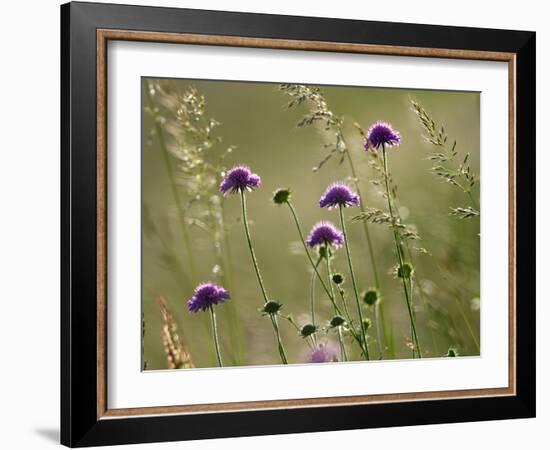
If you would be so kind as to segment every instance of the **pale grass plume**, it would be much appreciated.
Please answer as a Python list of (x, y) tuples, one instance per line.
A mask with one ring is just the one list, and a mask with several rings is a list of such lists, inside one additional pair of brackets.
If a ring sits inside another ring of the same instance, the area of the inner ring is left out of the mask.
[(186, 369), (195, 367), (188, 349), (185, 343), (180, 337), (177, 331), (178, 329), (177, 325), (169, 307), (164, 297), (160, 296), (155, 300), (159, 306), (162, 318), (161, 335), (163, 346), (167, 360), (167, 365), (169, 369)]
[(468, 196), (468, 199), (471, 204), (464, 207), (451, 207), (450, 215), (463, 219), (475, 217), (480, 215), (478, 203), (474, 195), (474, 190), (478, 183), (478, 179), (471, 167), (470, 162), (470, 151), (461, 156), (457, 149), (457, 140), (453, 141), (452, 145), (449, 145), (448, 135), (445, 129), (444, 125), (437, 124), (430, 114), (416, 100), (411, 99), (411, 103), (412, 109), (418, 118), (424, 131), (424, 138), (434, 147), (434, 151), (428, 155), (428, 160), (432, 162), (431, 172), (442, 181), (452, 185), (459, 189)]

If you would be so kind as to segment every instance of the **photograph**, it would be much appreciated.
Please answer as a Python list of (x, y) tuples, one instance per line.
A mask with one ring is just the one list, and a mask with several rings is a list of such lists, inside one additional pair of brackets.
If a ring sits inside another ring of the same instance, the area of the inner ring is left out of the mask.
[(141, 245), (142, 371), (155, 370), (327, 363), (373, 364), (379, 361), (480, 356), (480, 212), (480, 92), (381, 87), (272, 83), (238, 80), (177, 79), (142, 76), (141, 81)]

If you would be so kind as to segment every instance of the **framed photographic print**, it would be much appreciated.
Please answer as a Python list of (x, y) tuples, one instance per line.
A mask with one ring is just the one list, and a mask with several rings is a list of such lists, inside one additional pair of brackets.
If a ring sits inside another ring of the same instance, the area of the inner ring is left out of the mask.
[(531, 417), (535, 415), (535, 33), (528, 32), (70, 2), (61, 7), (62, 100), (62, 194), (61, 441), (70, 447)]

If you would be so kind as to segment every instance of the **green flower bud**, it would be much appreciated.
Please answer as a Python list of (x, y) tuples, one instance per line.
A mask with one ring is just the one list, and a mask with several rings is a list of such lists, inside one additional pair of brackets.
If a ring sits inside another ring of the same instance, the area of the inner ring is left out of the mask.
[(335, 273), (334, 275), (333, 273), (332, 280), (333, 282), (338, 285), (342, 284), (344, 281), (344, 275), (340, 273)]
[[(397, 275), (400, 278), (410, 279), (410, 278), (414, 272), (414, 267), (409, 263), (404, 263), (402, 268), (398, 266)], [(402, 271), (403, 268), (403, 273)]]
[(279, 188), (274, 193), (272, 198), (274, 203), (278, 205), (280, 205), (286, 203), (291, 199), (292, 195), (291, 191), (289, 189), (285, 189)]
[(370, 319), (368, 318), (364, 318), (363, 321), (362, 320), (365, 330), (367, 330), (371, 327), (372, 323)]
[(334, 316), (330, 321), (330, 326), (334, 328), (342, 325), (345, 323), (345, 319), (343, 317), (339, 316)]
[(457, 357), (458, 355), (458, 354), (457, 350), (451, 347), (451, 348), (448, 349), (447, 357)]
[(377, 290), (373, 288), (368, 289), (363, 295), (363, 302), (369, 306), (374, 306), (379, 300), (379, 294)]
[(265, 303), (263, 309), (262, 308), (263, 313), (271, 315), (276, 314), (277, 314), (280, 309), (282, 308), (282, 304), (279, 303), (275, 301), (267, 301), (269, 302)]

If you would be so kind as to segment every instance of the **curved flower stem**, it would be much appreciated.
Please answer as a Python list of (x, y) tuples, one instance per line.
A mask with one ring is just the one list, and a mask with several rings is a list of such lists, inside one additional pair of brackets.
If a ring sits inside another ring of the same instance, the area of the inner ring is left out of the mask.
[[(367, 241), (368, 249), (375, 285), (378, 292), (381, 292), (381, 290), (376, 261), (372, 240), (370, 234), (368, 221), (362, 221), (364, 233)], [(359, 205), (361, 213), (365, 213), (365, 208), (363, 199), (358, 180), (359, 180), (352, 157), (348, 148), (346, 146), (346, 156), (353, 180), (355, 189), (359, 197)], [(384, 314), (383, 307), (380, 303), (378, 306), (378, 313), (381, 323), (384, 339), (388, 338)], [(384, 354), (383, 350), (384, 346), (381, 341), (378, 348), (380, 353), (380, 359), (384, 359)], [(380, 334), (378, 331), (379, 325), (377, 325), (377, 331), (378, 339), (380, 342)]]
[[(331, 276), (329, 271), (329, 278), (328, 282), (330, 287), (330, 291), (325, 283), (318, 269), (318, 266), (322, 258), (321, 256), (316, 264), (314, 262), (309, 252), (299, 220), (295, 209), (291, 202), (287, 200), (287, 204), (290, 210), (299, 234), (302, 245), (313, 269), (322, 286), (333, 305), (334, 309), (337, 314), (347, 318), (347, 322), (351, 322), (349, 314), (344, 315), (337, 305), (331, 281)], [(345, 354), (345, 347), (343, 343), (343, 339), (340, 327), (338, 330), (342, 353)], [(312, 301), (312, 321), (314, 316), (313, 305), (313, 298)], [(362, 346), (361, 340), (359, 338), (358, 343)], [(328, 257), (328, 248), (326, 254)]]
[[(259, 268), (256, 256), (254, 250), (251, 238), (248, 222), (246, 206), (246, 198), (244, 190), (240, 191), (241, 196), (242, 214), (243, 222), (247, 241), (253, 265), (264, 301), (264, 303), (268, 303), (269, 300), (267, 294)], [(283, 364), (288, 364), (287, 358), (281, 338), (279, 329), (276, 317), (272, 314), (270, 314), (272, 325), (277, 339), (277, 343), (280, 357)]]
[(288, 362), (285, 351), (282, 341), (280, 332), (276, 315), (274, 314), (270, 314), (270, 318), (275, 332), (277, 341), (278, 349), (281, 360), (283, 364), (288, 364)]
[[(284, 316), (279, 314), (279, 316), (286, 320), (295, 328), (297, 332), (301, 335), (301, 330), (300, 328), (292, 318), (291, 316)], [(307, 344), (310, 348), (312, 350), (315, 348), (316, 340), (314, 339), (315, 333), (310, 336), (309, 335), (310, 340), (306, 339), (305, 339)]]
[[(409, 280), (409, 292), (411, 307), (413, 313), (413, 317), (416, 324), (416, 316), (414, 308), (414, 300), (413, 293), (414, 295), (413, 286), (413, 279), (412, 275), (411, 275), (408, 280)], [(414, 342), (414, 336), (412, 326), (411, 329), (411, 342)], [(413, 346), (413, 358), (415, 358), (416, 352), (416, 346)]]
[(367, 339), (367, 335), (363, 319), (357, 285), (352, 262), (351, 256), (346, 229), (343, 211), (343, 208), (340, 204), (339, 209), (339, 213), (342, 230), (344, 236), (344, 240), (346, 252), (354, 294), (356, 302), (357, 309), (360, 325), (361, 335), (365, 352), (365, 357), (368, 361), (370, 359), (369, 355)]
[(218, 364), (219, 367), (223, 367), (223, 364), (220, 350), (217, 329), (216, 317), (214, 309), (211, 305), (209, 308), (211, 321), (211, 326), (214, 343), (215, 350)]
[[(310, 297), (310, 306), (311, 322), (314, 326), (316, 321), (315, 318), (315, 284), (316, 276), (315, 271), (313, 271), (311, 276)], [(315, 264), (315, 266), (317, 269), (322, 259), (320, 256)]]
[[(352, 336), (357, 342), (363, 355), (368, 356), (363, 346), (363, 342), (361, 336), (354, 331), (353, 326), (353, 322), (351, 319), (347, 319), (349, 326), (349, 331)], [(343, 289), (339, 288), (338, 290), (344, 309), (346, 315), (343, 317), (351, 318), (351, 315), (348, 309), (345, 293)]]
[[(311, 321), (312, 325), (316, 326), (315, 321), (315, 287), (316, 275), (315, 271), (311, 273), (310, 290), (310, 303)], [(315, 268), (319, 268), (318, 267), (322, 259), (321, 255), (319, 257), (315, 264)], [(315, 335), (313, 335), (313, 339), (316, 344), (317, 341)]]
[[(228, 230), (226, 224), (226, 218), (224, 200), (222, 200), (220, 206), (220, 216), (219, 231), (222, 237), (221, 248), (221, 257), (223, 272), (225, 272), (228, 282), (228, 287), (232, 295), (236, 296), (235, 290), (232, 262), (232, 255), (230, 243), (228, 237)], [(243, 343), (241, 323), (235, 303), (229, 302), (227, 310), (227, 317), (229, 324), (229, 332), (231, 344), (235, 353), (235, 359), (238, 365), (245, 365), (245, 359)]]
[[(404, 246), (406, 253), (406, 255), (413, 267), (415, 267), (414, 258), (413, 254), (410, 248), (409, 242), (406, 238), (404, 241)], [(431, 340), (432, 346), (432, 354), (438, 354), (439, 352), (433, 328), (429, 326), (429, 332)], [(422, 287), (419, 284), (418, 290), (420, 298), (422, 302), (423, 307), (425, 311), (429, 311), (428, 304), (427, 300), (424, 294)], [(394, 199), (395, 208), (394, 212), (397, 220), (401, 222), (401, 217), (399, 213), (399, 208)], [(414, 313), (414, 302), (412, 298), (411, 299), (411, 303), (413, 307), (413, 315)], [(411, 296), (412, 296), (413, 291), (411, 287)], [(411, 340), (412, 338), (412, 332), (411, 334)]]
[[(366, 236), (373, 275), (375, 283), (375, 287), (379, 290), (380, 289), (380, 285), (377, 268), (372, 241), (371, 239), (367, 221), (362, 221), (365, 235)], [(351, 156), (349, 150), (346, 150), (346, 155), (352, 176), (354, 181), (354, 185), (355, 189), (359, 196), (360, 205), (360, 210), (364, 213), (365, 211), (362, 194), (361, 194), (359, 185), (357, 173)]]
[(265, 304), (269, 301), (267, 294), (260, 271), (251, 238), (248, 221), (247, 215), (246, 202), (246, 198), (245, 194), (243, 190), (240, 190), (241, 196), (242, 214), (244, 227), (248, 245), (251, 257), (257, 278), (258, 283), (260, 287)]
[(389, 185), (388, 163), (385, 146), (386, 145), (382, 144), (383, 161), (384, 177), (389, 211), (391, 220), (391, 224), (398, 260), (400, 270), (402, 275), (401, 277), (407, 305), (412, 332), (414, 349), (413, 350), (413, 356), (415, 349), (420, 359), (422, 356), (418, 340), (416, 329), (416, 325), (410, 297), (405, 276), (403, 256), (401, 251), (401, 247), (399, 241), (399, 236), (395, 220), (392, 203), (392, 196)]
[[(332, 282), (332, 273), (329, 254), (329, 247), (328, 243), (325, 243), (325, 255), (328, 283), (330, 287), (330, 292), (333, 299), (334, 297), (334, 290)], [(341, 358), (342, 361), (347, 361), (347, 356), (344, 342), (342, 334), (341, 327), (338, 325), (337, 329), (340, 348)], [(338, 309), (334, 308), (335, 314), (338, 314), (337, 310)]]
[(318, 269), (319, 263), (315, 264), (308, 249), (301, 226), (294, 207), (290, 201), (286, 201), (287, 204), (291, 212), (299, 234), (301, 242), (310, 263), (321, 284), (327, 295), (333, 304), (335, 303), (334, 295), (331, 295), (329, 289), (326, 285)]
[(376, 324), (377, 342), (377, 346), (379, 354), (379, 358), (380, 360), (384, 359), (383, 345), (382, 340), (382, 331), (380, 313), (380, 303), (381, 302), (377, 301), (373, 308), (374, 310), (374, 317)]
[(351, 317), (351, 315), (349, 312), (346, 299), (344, 290), (341, 288), (339, 288), (339, 292), (345, 312), (348, 317)]
[[(346, 310), (345, 315), (337, 305), (335, 296), (331, 292), (325, 283), (318, 269), (319, 264), (322, 257), (320, 257), (317, 263), (314, 263), (307, 247), (306, 243), (296, 211), (290, 201), (286, 202), (290, 209), (298, 231), (303, 247), (315, 273), (333, 306), (336, 313), (342, 317), (346, 318), (347, 322), (351, 324), (351, 317)], [(362, 352), (366, 355), (362, 342), (361, 337), (356, 334), (353, 330), (349, 330), (360, 346)]]
[(478, 340), (466, 315), (459, 299), (455, 295), (455, 301), (458, 307), (460, 313), (469, 331), (471, 337), (473, 341), (478, 352), (479, 354), (480, 352), (480, 346)]

